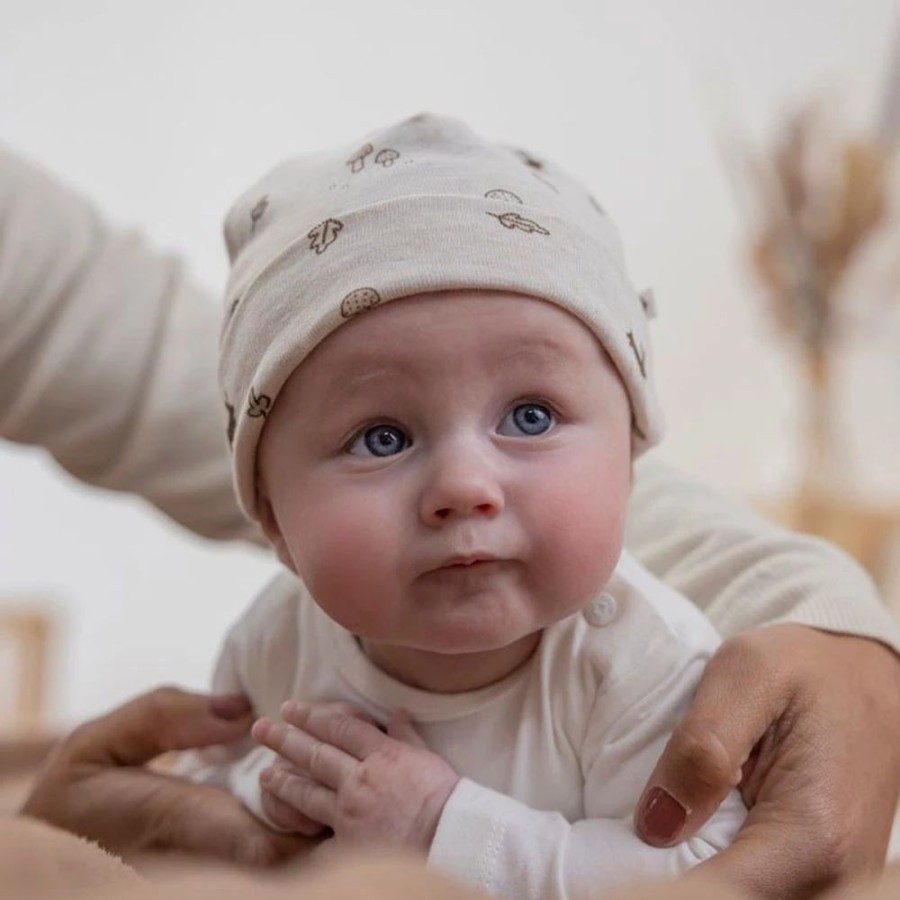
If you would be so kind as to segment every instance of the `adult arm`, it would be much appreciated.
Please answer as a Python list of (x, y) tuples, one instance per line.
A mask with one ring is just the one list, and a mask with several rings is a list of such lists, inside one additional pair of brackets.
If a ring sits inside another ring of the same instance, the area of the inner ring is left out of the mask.
[(881, 641), (900, 653), (900, 627), (886, 610), (869, 576), (847, 555), (829, 543), (780, 528), (736, 502), (667, 467), (645, 460), (638, 464), (626, 535), (627, 548), (653, 573), (697, 604), (726, 639), (757, 626), (788, 622)]
[(199, 534), (216, 538), (256, 538), (256, 533), (239, 512), (232, 490), (223, 408), (215, 380), (219, 315), (215, 302), (188, 281), (178, 260), (147, 247), (136, 234), (109, 228), (86, 200), (0, 145), (0, 385), (0, 438), (45, 447), (73, 476), (96, 486), (140, 494), (176, 521)]

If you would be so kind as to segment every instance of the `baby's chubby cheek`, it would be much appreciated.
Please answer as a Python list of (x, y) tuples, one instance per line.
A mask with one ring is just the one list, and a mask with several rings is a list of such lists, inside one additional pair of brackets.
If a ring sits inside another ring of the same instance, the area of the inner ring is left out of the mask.
[(371, 507), (346, 506), (334, 502), (310, 520), (315, 522), (295, 544), (293, 554), (300, 576), (316, 600), (330, 616), (346, 628), (365, 634), (364, 624), (369, 610), (378, 605), (380, 595), (386, 592), (393, 594), (399, 585), (396, 565), (400, 537), (390, 521), (383, 521)]
[(624, 526), (631, 480), (625, 475), (615, 478), (611, 472), (598, 474), (593, 467), (571, 467), (552, 480), (544, 483), (543, 501), (531, 507), (532, 529), (540, 555), (539, 565), (550, 581), (556, 581), (557, 587), (572, 603), (585, 602), (607, 583), (618, 561), (623, 546)]

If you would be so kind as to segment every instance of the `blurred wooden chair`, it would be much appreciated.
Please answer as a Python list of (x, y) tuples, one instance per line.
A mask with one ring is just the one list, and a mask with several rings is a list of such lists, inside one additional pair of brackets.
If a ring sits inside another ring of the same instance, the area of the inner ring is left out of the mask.
[(52, 617), (45, 605), (38, 601), (22, 598), (1, 598), (0, 603), (0, 669), (5, 677), (0, 679), (0, 731), (7, 737), (21, 737), (40, 734), (46, 730), (46, 686), (49, 661), (49, 643), (52, 627)]

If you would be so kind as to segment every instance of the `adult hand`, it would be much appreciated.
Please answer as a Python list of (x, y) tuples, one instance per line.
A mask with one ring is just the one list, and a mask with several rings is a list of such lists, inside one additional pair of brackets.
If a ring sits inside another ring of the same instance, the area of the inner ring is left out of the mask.
[(254, 818), (233, 796), (213, 787), (194, 783), (147, 769), (144, 765), (164, 752), (231, 743), (247, 736), (254, 717), (248, 701), (240, 695), (204, 696), (165, 686), (140, 696), (106, 715), (79, 726), (53, 751), (21, 812), (87, 838), (116, 853), (150, 849), (171, 849), (206, 854), (248, 865), (271, 865), (309, 846), (302, 838), (275, 833)]
[(636, 832), (653, 846), (670, 846), (695, 833), (710, 816), (730, 789), (738, 784), (750, 812), (732, 847), (698, 867), (697, 872), (721, 876), (763, 897), (802, 898), (836, 882), (882, 869), (900, 786), (900, 658), (876, 641), (787, 624), (752, 630), (725, 642), (710, 662), (688, 713), (674, 732), (645, 789), (635, 815)]
[(274, 765), (260, 775), (262, 788), (309, 820), (331, 827), (337, 844), (373, 844), (381, 846), (400, 846), (428, 852), (443, 808), (459, 777), (447, 761), (427, 748), (405, 712), (395, 712), (385, 734), (375, 725), (332, 704), (313, 704), (290, 701), (282, 705), (283, 724), (261, 718), (252, 729), (256, 739), (277, 753), (288, 766)]

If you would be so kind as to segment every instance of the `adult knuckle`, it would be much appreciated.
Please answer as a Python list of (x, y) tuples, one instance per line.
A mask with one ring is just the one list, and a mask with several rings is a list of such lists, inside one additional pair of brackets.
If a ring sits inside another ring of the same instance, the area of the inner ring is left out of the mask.
[(846, 823), (829, 811), (821, 811), (815, 817), (812, 824), (813, 833), (817, 836), (816, 867), (820, 879), (825, 883), (836, 880), (850, 873), (854, 864), (854, 836)]
[(757, 679), (770, 680), (774, 674), (775, 666), (769, 647), (761, 640), (760, 636), (751, 632), (733, 637), (724, 642), (711, 660), (711, 667), (720, 669), (727, 668), (733, 670), (745, 679)]
[(145, 703), (151, 715), (155, 717), (165, 716), (180, 697), (182, 692), (173, 685), (162, 685), (155, 688), (145, 695)]
[(689, 720), (681, 723), (674, 731), (667, 750), (672, 764), (684, 778), (688, 779), (693, 788), (719, 790), (733, 781), (733, 764), (725, 747), (715, 732), (707, 726)]

